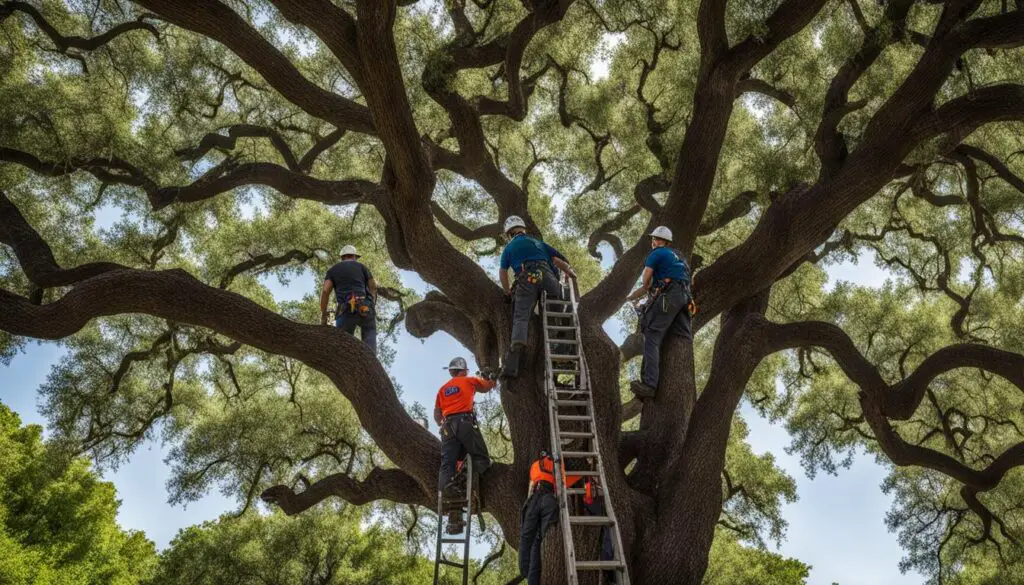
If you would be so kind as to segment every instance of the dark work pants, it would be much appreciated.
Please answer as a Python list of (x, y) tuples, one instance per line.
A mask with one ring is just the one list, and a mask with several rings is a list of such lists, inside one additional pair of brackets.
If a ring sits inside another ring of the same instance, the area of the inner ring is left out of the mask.
[(377, 331), (375, 310), (372, 310), (365, 316), (358, 313), (350, 313), (343, 306), (338, 309), (336, 320), (336, 327), (354, 336), (356, 327), (359, 327), (361, 339), (376, 356), (377, 350)]
[[(601, 527), (601, 549), (599, 560), (606, 561), (614, 560), (614, 549), (612, 532), (609, 527)], [(587, 515), (596, 516), (605, 516), (605, 510), (603, 499), (599, 497), (594, 499), (591, 504), (583, 504), (584, 510)], [(605, 585), (611, 585), (617, 583), (617, 575), (616, 571), (603, 571)]]
[(557, 279), (546, 263), (537, 263), (529, 262), (524, 264), (523, 272), (540, 272), (541, 276), (538, 282), (530, 283), (526, 277), (521, 275), (517, 279), (513, 300), (513, 324), (511, 338), (512, 344), (519, 343), (525, 345), (527, 341), (529, 324), (535, 306), (543, 291), (547, 292), (549, 297), (556, 299), (562, 299), (562, 288)]
[(474, 475), (478, 477), (489, 468), (491, 462), (486, 445), (473, 416), (459, 415), (452, 415), (441, 425), (441, 463), (437, 490), (442, 491), (455, 475), (457, 462), (466, 455), (472, 457)]
[(518, 553), (519, 559), (520, 575), (526, 576), (528, 585), (541, 585), (541, 544), (547, 530), (558, 522), (558, 504), (552, 490), (541, 487), (537, 487), (528, 499), (522, 513), (521, 536)]
[(641, 371), (641, 382), (653, 388), (657, 388), (659, 380), (661, 347), (668, 332), (691, 340), (691, 318), (686, 305), (688, 301), (681, 285), (674, 284), (668, 286), (648, 304), (641, 320), (641, 330), (644, 336), (643, 357)]

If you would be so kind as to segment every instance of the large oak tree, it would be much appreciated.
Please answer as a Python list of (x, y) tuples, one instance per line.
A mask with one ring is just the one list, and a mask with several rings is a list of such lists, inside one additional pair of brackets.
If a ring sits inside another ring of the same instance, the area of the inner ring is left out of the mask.
[[(906, 564), (940, 579), (966, 562), (1014, 564), (1019, 556), (1024, 372), (1022, 322), (1024, 10), (1018, 0), (444, 0), (174, 0), (35, 2), (4, 0), (0, 13), (0, 344), (8, 357), (27, 339), (66, 339), (69, 352), (44, 389), (48, 415), (65, 438), (102, 460), (117, 460), (160, 429), (175, 446), (173, 498), (189, 499), (219, 482), (246, 486), (246, 503), (260, 493), (292, 515), (327, 499), (431, 506), (440, 443), (403, 404), (384, 367), (355, 339), (315, 323), (311, 302), (277, 305), (257, 277), (323, 269), (344, 241), (363, 243), (386, 288), (386, 322), (421, 337), (447, 331), (485, 365), (496, 365), (508, 342), (510, 317), (491, 267), (505, 215), (521, 214), (533, 230), (566, 250), (581, 269), (581, 317), (602, 447), (634, 583), (701, 583), (717, 526), (752, 540), (781, 530), (777, 498), (792, 493), (792, 483), (746, 447), (736, 411), (745, 393), (763, 412), (786, 419), (809, 470), (833, 471), (864, 446), (891, 467), (896, 505), (888, 520), (909, 549)], [(603, 329), (637, 279), (648, 245), (642, 235), (660, 223), (670, 227), (695, 268), (696, 342), (668, 341), (658, 396), (641, 404), (624, 398), (619, 384), (638, 347), (635, 333), (618, 347)], [(515, 543), (531, 454), (545, 446), (547, 432), (538, 336), (534, 326), (524, 376), (503, 386), (494, 439), (506, 448), (483, 482), (485, 509)], [(826, 291), (823, 264), (872, 255), (895, 276), (880, 290), (843, 284)], [(433, 289), (420, 299), (402, 287), (398, 269), (414, 272)], [(246, 399), (258, 393), (295, 409), (266, 411)], [(560, 582), (560, 555), (551, 546), (544, 580)], [(114, 209), (122, 218), (98, 231), (93, 224)], [(342, 424), (349, 408), (360, 427)]]

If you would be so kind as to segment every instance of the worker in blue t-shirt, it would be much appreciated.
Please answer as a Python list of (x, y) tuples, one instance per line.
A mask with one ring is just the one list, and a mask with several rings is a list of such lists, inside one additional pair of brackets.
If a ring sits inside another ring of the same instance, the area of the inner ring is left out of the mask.
[[(527, 342), (529, 321), (542, 290), (555, 299), (562, 299), (562, 288), (559, 283), (558, 270), (562, 271), (575, 280), (576, 275), (562, 254), (541, 240), (527, 235), (525, 222), (519, 216), (509, 216), (504, 223), (504, 232), (509, 241), (502, 253), (500, 261), (499, 278), (507, 299), (513, 304), (513, 322), (510, 348), (501, 373), (501, 377), (517, 377), (521, 353)], [(514, 289), (509, 274), (510, 268), (516, 276)]]
[(635, 305), (643, 295), (648, 294), (649, 298), (641, 317), (641, 331), (644, 336), (643, 358), (641, 369), (641, 380), (631, 382), (630, 389), (639, 398), (654, 398), (658, 386), (661, 345), (669, 332), (691, 340), (692, 297), (690, 291), (690, 276), (688, 267), (681, 253), (671, 247), (673, 235), (668, 227), (660, 226), (650, 233), (652, 250), (645, 261), (641, 286), (625, 299)]

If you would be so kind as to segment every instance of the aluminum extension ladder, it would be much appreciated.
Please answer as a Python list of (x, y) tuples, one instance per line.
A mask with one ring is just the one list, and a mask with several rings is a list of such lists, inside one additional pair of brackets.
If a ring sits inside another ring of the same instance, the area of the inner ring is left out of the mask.
[[(443, 491), (438, 491), (438, 520), (434, 578), (433, 585), (440, 585), (441, 566), (449, 566), (461, 570), (462, 577), (461, 581), (462, 585), (469, 585), (470, 551), (471, 536), (474, 489), (473, 479), (472, 458), (467, 453), (461, 473), (465, 475), (466, 483), (464, 492), (455, 498), (446, 498)], [(453, 535), (447, 535), (444, 530), (445, 517), (448, 512), (458, 508), (462, 508), (465, 527), (461, 536)], [(461, 557), (461, 561), (451, 560), (444, 553), (445, 545), (461, 545)]]
[[(578, 585), (579, 571), (613, 571), (618, 585), (630, 585), (619, 526), (607, 488), (607, 482), (596, 431), (594, 407), (582, 345), (578, 316), (578, 301), (574, 287), (570, 281), (566, 300), (551, 300), (542, 292), (541, 313), (544, 330), (546, 379), (545, 388), (548, 400), (551, 451), (555, 468), (574, 476), (599, 477), (599, 489), (592, 496), (603, 500), (604, 516), (574, 515), (570, 503), (570, 496), (584, 496), (585, 488), (565, 488), (565, 473), (555, 473), (568, 585)], [(581, 560), (577, 558), (572, 531), (573, 526), (597, 527), (610, 530), (613, 553), (612, 560)], [(563, 441), (570, 445), (573, 450), (563, 450)]]

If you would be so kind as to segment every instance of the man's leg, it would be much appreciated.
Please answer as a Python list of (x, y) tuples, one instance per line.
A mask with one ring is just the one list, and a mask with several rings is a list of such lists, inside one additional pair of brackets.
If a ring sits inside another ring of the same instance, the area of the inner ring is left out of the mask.
[(340, 308), (336, 320), (336, 327), (349, 334), (354, 334), (358, 321), (355, 314), (347, 312), (344, 308)]
[(474, 475), (477, 477), (481, 476), (491, 466), (491, 462), (485, 441), (480, 431), (477, 423), (468, 419), (464, 419), (459, 422), (457, 429), (457, 436), (466, 453), (472, 458)]
[(532, 557), (535, 541), (539, 541), (540, 516), (538, 503), (541, 498), (540, 494), (535, 492), (528, 499), (523, 509), (521, 524), (521, 535), (518, 552), (520, 576), (530, 576)]
[(557, 523), (558, 511), (558, 504), (553, 494), (543, 493), (538, 498), (538, 526), (530, 554), (530, 567), (527, 576), (527, 585), (540, 585), (542, 569), (541, 563), (543, 538), (550, 527)]
[(685, 307), (677, 313), (673, 321), (670, 329), (670, 333), (681, 337), (687, 340), (692, 340), (692, 318), (688, 309)]
[(360, 328), (361, 339), (376, 356), (377, 352), (377, 328), (375, 311), (370, 311), (370, 313), (361, 317)]
[(438, 490), (442, 492), (454, 476), (457, 460), (462, 446), (452, 428), (451, 423), (444, 423), (441, 428), (441, 436), (442, 440), (441, 451), (441, 461), (438, 484)]
[(660, 356), (662, 344), (667, 333), (679, 314), (684, 310), (682, 293), (678, 290), (668, 290), (652, 300), (653, 305), (648, 307), (643, 317), (643, 324), (644, 344), (640, 383), (633, 382), (630, 389), (640, 398), (653, 397), (657, 388), (660, 374)]
[(513, 303), (513, 323), (511, 341), (513, 345), (526, 345), (528, 338), (528, 330), (534, 307), (539, 296), (540, 283), (529, 283), (526, 279), (520, 279), (515, 289)]
[(513, 322), (511, 338), (511, 346), (506, 356), (501, 374), (504, 377), (517, 377), (519, 373), (520, 363), (523, 351), (528, 339), (528, 327), (539, 293), (540, 287), (539, 283), (530, 283), (525, 279), (521, 279), (517, 282), (514, 292), (512, 311), (513, 315)]

